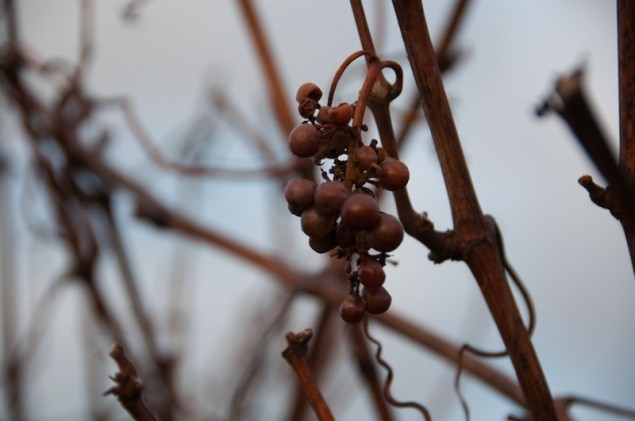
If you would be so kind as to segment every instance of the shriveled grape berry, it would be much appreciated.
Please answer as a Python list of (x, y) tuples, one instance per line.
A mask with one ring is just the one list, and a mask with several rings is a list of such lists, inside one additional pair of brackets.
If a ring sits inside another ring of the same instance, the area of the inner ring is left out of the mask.
[(381, 186), (387, 190), (394, 191), (399, 190), (405, 187), (409, 180), (409, 171), (406, 165), (397, 159), (390, 157), (386, 157), (380, 164), (381, 172), (380, 183), (381, 181)]
[(336, 237), (337, 245), (342, 248), (347, 248), (355, 245), (355, 241), (356, 235), (345, 223), (341, 222), (337, 224), (335, 232), (336, 232)]
[(342, 221), (353, 230), (361, 231), (362, 230), (369, 230), (373, 228), (379, 220), (379, 209), (377, 201), (374, 197), (363, 193), (354, 193), (345, 200), (340, 209)]
[(380, 213), (379, 221), (372, 230), (368, 233), (367, 238), (368, 243), (373, 249), (384, 252), (390, 252), (396, 249), (401, 243), (404, 237), (404, 230), (400, 221), (395, 217), (389, 214), (384, 213)]
[(377, 153), (372, 147), (368, 146), (359, 146), (355, 151), (355, 157), (357, 161), (358, 166), (363, 170), (369, 169), (372, 165), (377, 163)]
[(301, 85), (298, 89), (296, 95), (296, 101), (300, 102), (303, 99), (308, 98), (316, 102), (320, 100), (322, 96), (322, 92), (320, 88), (316, 84), (308, 82)]
[(317, 102), (309, 98), (304, 98), (298, 102), (298, 107), (297, 109), (300, 116), (306, 119), (312, 118), (314, 113), (317, 108)]
[(329, 106), (321, 106), (319, 110), (317, 115), (316, 120), (319, 124), (331, 124), (330, 113), (331, 107)]
[(366, 289), (375, 290), (382, 286), (386, 276), (381, 263), (374, 259), (366, 257), (360, 261), (357, 272), (359, 279)]
[(381, 314), (387, 311), (391, 305), (392, 297), (384, 287), (381, 286), (375, 290), (364, 289), (362, 293), (362, 298), (365, 304), (365, 308), (369, 313), (374, 314)]
[(313, 156), (318, 152), (320, 145), (320, 132), (316, 127), (311, 124), (299, 124), (293, 129), (289, 135), (289, 149), (296, 156), (304, 158)]
[(299, 214), (313, 205), (314, 195), (316, 184), (314, 181), (306, 179), (292, 179), (287, 182), (284, 191), (284, 196), (291, 210), (292, 208), (295, 214)]
[(328, 181), (317, 186), (314, 195), (314, 199), (315, 207), (321, 212), (325, 214), (338, 214), (343, 203), (348, 197), (350, 193), (343, 183), (339, 181)]
[(335, 234), (335, 230), (333, 230), (326, 236), (322, 238), (317, 238), (309, 237), (309, 246), (316, 252), (322, 254), (328, 252), (337, 246), (336, 236)]
[(343, 103), (335, 107), (332, 107), (330, 111), (329, 116), (331, 124), (338, 126), (345, 126), (349, 123), (353, 116), (354, 111), (353, 106), (347, 103)]
[(356, 295), (350, 295), (345, 298), (340, 307), (340, 315), (342, 319), (346, 322), (353, 324), (358, 323), (363, 319), (365, 312), (365, 305), (361, 298)]
[(301, 228), (304, 233), (310, 237), (318, 239), (326, 237), (331, 231), (334, 225), (335, 217), (331, 215), (325, 215), (318, 211), (314, 206), (301, 213)]

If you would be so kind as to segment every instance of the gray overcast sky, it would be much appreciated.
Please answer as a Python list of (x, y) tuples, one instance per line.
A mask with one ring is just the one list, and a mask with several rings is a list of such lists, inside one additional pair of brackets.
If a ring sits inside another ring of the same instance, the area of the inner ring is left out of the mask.
[[(526, 282), (537, 306), (538, 320), (535, 343), (554, 394), (573, 393), (630, 405), (635, 394), (635, 337), (633, 332), (635, 287), (621, 229), (608, 213), (593, 206), (575, 180), (584, 173), (596, 174), (562, 123), (554, 115), (538, 121), (532, 109), (547, 93), (558, 75), (584, 63), (587, 69), (586, 86), (608, 133), (617, 141), (617, 85), (615, 4), (607, 1), (474, 1), (457, 44), (466, 51), (464, 60), (448, 77), (446, 86), (483, 210), (497, 218), (505, 237), (509, 257)], [(266, 101), (266, 89), (236, 5), (230, 1), (148, 1), (135, 25), (122, 23), (119, 14), (125, 2), (98, 2), (95, 26), (96, 59), (89, 73), (90, 90), (101, 96), (127, 95), (132, 101), (153, 140), (172, 151), (190, 117), (204, 112), (210, 89), (223, 89), (270, 138), (287, 137), (277, 131)], [(395, 255), (400, 265), (388, 269), (387, 287), (393, 295), (393, 308), (457, 340), (495, 349), (501, 345), (470, 275), (462, 265), (450, 262), (437, 267), (425, 259), (427, 251), (408, 238)], [(340, 61), (360, 47), (347, 2), (270, 0), (258, 3), (291, 99), (299, 83), (313, 81), (325, 89)], [(204, 183), (199, 208), (189, 210), (211, 225), (273, 251), (285, 250), (285, 259), (319, 267), (319, 259), (308, 248), (295, 218), (284, 213), (284, 204), (262, 206), (278, 190), (273, 184), (254, 182), (240, 188), (236, 182)], [(191, 361), (207, 362), (207, 354), (226, 338), (227, 329), (203, 297), (227, 295), (222, 311), (233, 312), (232, 300), (255, 290), (267, 290), (269, 281), (215, 252), (202, 252), (195, 272), (197, 324), (193, 335), (205, 335)], [(437, 400), (429, 403), (440, 419), (461, 419), (459, 404), (453, 401), (449, 411), (442, 410), (445, 399), (452, 399), (453, 369), (439, 366), (435, 359), (383, 332), (388, 341), (386, 355), (396, 370), (395, 393), (406, 399)], [(19, 2), (22, 35), (39, 58), (63, 57), (75, 63), (78, 50), (78, 0), (31, 0)], [(446, 195), (428, 132), (421, 128), (403, 157), (413, 173), (409, 188), (417, 209), (428, 213), (441, 230), (451, 226)], [(113, 158), (168, 199), (176, 200), (173, 177), (159, 176), (120, 124), (115, 133)], [(371, 25), (385, 15), (385, 39), (377, 42), (383, 55), (408, 66), (389, 2), (368, 2)], [(159, 253), (144, 253), (148, 247), (160, 247), (150, 231), (129, 233), (139, 260), (137, 268), (151, 288), (162, 263), (156, 261), (172, 250), (165, 244)], [(77, 391), (78, 400), (62, 397), (48, 387), (58, 370), (43, 371), (39, 395), (30, 397), (38, 404), (37, 415), (82, 409), (84, 392)], [(501, 419), (512, 407), (466, 378), (465, 389), (476, 420)], [(244, 143), (224, 132), (226, 145), (213, 147), (218, 165), (257, 166), (254, 155), (241, 148)], [(433, 34), (439, 33), (450, 2), (424, 2)], [(354, 101), (357, 88), (354, 70), (338, 92), (339, 100)], [(354, 399), (342, 419), (357, 420), (366, 405), (365, 397)], [(55, 327), (62, 331), (76, 312), (69, 308), (60, 311)], [(283, 230), (288, 238), (271, 243), (273, 229)], [(60, 367), (71, 363), (63, 352), (54, 353)], [(209, 278), (212, 270), (216, 279), (220, 270), (230, 282)], [(402, 411), (400, 420), (416, 419), (413, 413)], [(579, 419), (605, 419), (585, 412)], [(405, 92), (413, 90), (413, 80), (406, 79)], [(64, 268), (59, 257), (52, 267)], [(511, 373), (508, 363), (500, 366)]]

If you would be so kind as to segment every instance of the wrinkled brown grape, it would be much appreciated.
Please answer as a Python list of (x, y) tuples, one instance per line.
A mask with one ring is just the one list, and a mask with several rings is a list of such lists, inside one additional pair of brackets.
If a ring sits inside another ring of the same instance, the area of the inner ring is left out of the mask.
[(296, 95), (296, 101), (300, 102), (303, 99), (308, 98), (316, 102), (320, 100), (322, 96), (322, 92), (320, 88), (316, 84), (308, 82), (301, 85), (298, 89)]
[(354, 193), (345, 200), (340, 209), (342, 221), (353, 230), (371, 230), (379, 220), (379, 209), (377, 201), (375, 198), (369, 195), (361, 193)]
[(347, 248), (355, 245), (355, 241), (356, 235), (345, 223), (341, 222), (336, 226), (336, 240), (339, 247), (343, 248)]
[(293, 129), (289, 135), (289, 149), (296, 156), (305, 158), (314, 156), (318, 152), (320, 145), (320, 131), (311, 124), (299, 124)]
[(335, 217), (330, 215), (325, 215), (321, 213), (313, 206), (301, 213), (301, 229), (307, 236), (318, 239), (326, 237), (331, 231), (334, 225)]
[(387, 157), (380, 163), (381, 173), (380, 182), (382, 187), (387, 190), (394, 191), (399, 190), (405, 187), (409, 180), (409, 171), (407, 167), (403, 162), (391, 157)]
[(372, 165), (377, 163), (377, 154), (373, 148), (369, 146), (359, 146), (355, 151), (355, 155), (358, 164), (361, 169), (365, 170), (369, 169)]
[(314, 181), (306, 179), (292, 179), (287, 182), (284, 191), (284, 195), (287, 202), (292, 213), (298, 215), (313, 205), (314, 195), (316, 184)]
[(298, 106), (297, 108), (299, 115), (306, 119), (310, 119), (314, 114), (317, 107), (317, 103), (313, 100), (309, 98), (304, 98), (298, 102)]
[(404, 231), (401, 222), (395, 217), (391, 215), (383, 213), (380, 213), (379, 221), (366, 237), (369, 245), (376, 250), (384, 252), (390, 252), (396, 249), (401, 243), (404, 237)]
[(335, 230), (333, 230), (326, 236), (322, 238), (318, 238), (310, 237), (309, 240), (309, 246), (316, 252), (322, 254), (328, 252), (337, 246), (337, 243), (335, 234)]
[(343, 183), (339, 181), (328, 181), (317, 186), (314, 195), (314, 199), (315, 207), (321, 212), (325, 214), (338, 214), (343, 203), (348, 197), (350, 193)]
[(353, 116), (354, 111), (353, 106), (347, 103), (343, 103), (335, 107), (332, 107), (329, 113), (329, 117), (331, 124), (338, 126), (345, 126), (349, 123)]
[(384, 287), (381, 286), (375, 290), (364, 289), (362, 293), (362, 298), (365, 304), (365, 308), (369, 313), (374, 314), (381, 314), (387, 311), (391, 305), (392, 297)]
[(319, 124), (331, 124), (330, 115), (331, 106), (321, 106), (319, 110), (317, 115), (316, 120)]
[(340, 307), (340, 315), (342, 319), (346, 322), (353, 324), (360, 322), (363, 318), (365, 313), (365, 306), (363, 301), (356, 295), (350, 295), (345, 298)]

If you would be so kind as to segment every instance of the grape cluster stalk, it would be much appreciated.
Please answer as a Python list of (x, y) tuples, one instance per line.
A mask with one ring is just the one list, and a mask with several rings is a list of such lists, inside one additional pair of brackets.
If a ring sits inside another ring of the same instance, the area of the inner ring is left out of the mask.
[(305, 119), (290, 132), (288, 140), (289, 149), (297, 157), (312, 158), (320, 170), (323, 182), (319, 183), (306, 179), (291, 179), (283, 190), (289, 211), (300, 218), (302, 231), (309, 237), (309, 246), (317, 253), (330, 253), (334, 258), (346, 259), (345, 269), (349, 286), (349, 294), (340, 305), (340, 316), (346, 322), (357, 323), (364, 319), (365, 313), (380, 314), (388, 310), (393, 299), (384, 286), (386, 275), (384, 269), (390, 254), (403, 242), (404, 228), (398, 218), (380, 210), (376, 195), (379, 189), (395, 191), (405, 188), (409, 179), (409, 170), (404, 163), (388, 155), (375, 138), (365, 145), (361, 133), (367, 129), (363, 124), (353, 125), (356, 103), (342, 103), (336, 106), (319, 104), (323, 91), (314, 83), (304, 83), (299, 88), (296, 95), (299, 115)]

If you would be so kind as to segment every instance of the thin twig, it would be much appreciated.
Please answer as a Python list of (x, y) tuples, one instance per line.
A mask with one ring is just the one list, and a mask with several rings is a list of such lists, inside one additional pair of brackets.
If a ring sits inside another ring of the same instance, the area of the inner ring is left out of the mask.
[(628, 141), (621, 142), (621, 148), (627, 150), (621, 154), (621, 163), (625, 168), (620, 167), (611, 149), (610, 142), (600, 125), (583, 88), (584, 68), (578, 68), (572, 72), (559, 78), (550, 97), (546, 99), (537, 111), (538, 115), (543, 115), (546, 111), (553, 110), (564, 120), (588, 156), (609, 184), (614, 196), (614, 201), (610, 210), (622, 223), (628, 243), (633, 271), (635, 272), (635, 182), (629, 179), (627, 163), (628, 159), (623, 157), (628, 155)]
[(568, 411), (571, 406), (576, 405), (584, 406), (595, 409), (601, 412), (618, 416), (630, 419), (635, 419), (635, 410), (621, 407), (594, 399), (590, 399), (577, 396), (566, 396), (564, 397), (558, 397), (555, 401), (561, 403), (566, 409)]
[(445, 72), (454, 66), (460, 54), (455, 47), (455, 42), (458, 31), (465, 17), (467, 8), (470, 3), (470, 0), (456, 0), (454, 6), (446, 23), (440, 40), (435, 47), (437, 60), (441, 72)]
[(281, 354), (290, 365), (294, 371), (305, 396), (314, 412), (320, 421), (329, 421), (335, 419), (329, 407), (316, 384), (307, 360), (306, 355), (308, 348), (308, 343), (313, 335), (310, 328), (296, 334), (289, 332), (286, 335), (288, 346)]
[(149, 135), (143, 126), (130, 101), (126, 98), (123, 97), (105, 101), (98, 102), (103, 105), (110, 104), (114, 104), (119, 107), (123, 115), (124, 119), (134, 136), (139, 143), (154, 163), (164, 169), (177, 172), (182, 175), (187, 176), (198, 177), (202, 176), (219, 178), (226, 177), (238, 179), (251, 178), (260, 178), (264, 176), (279, 177), (289, 175), (295, 168), (293, 163), (286, 162), (277, 164), (273, 164), (263, 168), (255, 169), (240, 169), (220, 168), (196, 165), (188, 165), (174, 162), (165, 157), (163, 153), (154, 144)]
[[(322, 310), (317, 316), (316, 333), (313, 338), (312, 346), (307, 359), (308, 363), (311, 368), (315, 378), (316, 383), (319, 382), (325, 371), (325, 366), (328, 359), (335, 352), (334, 335), (334, 329), (335, 313), (332, 306), (327, 303), (322, 303)], [(294, 397), (291, 401), (290, 410), (286, 419), (291, 421), (303, 419), (306, 411), (306, 400), (300, 388), (299, 387)]]
[(142, 397), (142, 393), (143, 385), (141, 380), (138, 376), (135, 367), (125, 356), (123, 349), (120, 345), (114, 345), (109, 355), (117, 363), (119, 372), (110, 378), (117, 384), (105, 392), (104, 396), (111, 394), (115, 396), (122, 406), (135, 420), (142, 421), (154, 421), (156, 419), (144, 403)]
[(19, 289), (15, 265), (16, 259), (12, 258), (11, 246), (14, 242), (15, 231), (10, 186), (10, 169), (9, 160), (0, 149), (0, 231), (3, 237), (0, 243), (0, 283), (2, 330), (2, 340), (4, 360), (3, 375), (3, 381), (5, 385), (5, 397), (9, 415), (12, 420), (24, 420), (23, 383), (23, 359), (11, 350), (16, 346), (16, 328), (19, 324), (20, 318), (20, 301), (17, 297)]
[[(267, 366), (267, 352), (265, 352), (271, 337), (279, 333), (284, 323), (284, 319), (288, 316), (297, 295), (290, 293), (272, 300), (274, 305), (266, 305), (265, 314), (257, 314), (253, 317), (262, 323), (258, 329), (258, 335), (247, 335), (246, 340), (239, 349), (247, 351), (247, 353), (236, 357), (236, 362), (240, 365), (242, 372), (230, 399), (228, 419), (244, 419), (249, 417), (245, 416), (243, 407), (250, 402), (250, 392), (261, 373)], [(270, 308), (276, 308), (275, 314), (271, 314)], [(260, 352), (252, 352), (257, 348)], [(268, 320), (263, 322), (263, 318)]]
[[(282, 81), (281, 73), (275, 63), (271, 49), (258, 15), (251, 0), (239, 0), (239, 6), (247, 25), (248, 30), (252, 41), (255, 47), (266, 81), (269, 92), (268, 97), (274, 110), (278, 125), (284, 135), (288, 135), (295, 125), (290, 106), (287, 101), (287, 97)], [(308, 160), (294, 157), (294, 164), (297, 171), (301, 174), (303, 178), (314, 179), (315, 175), (313, 166), (311, 160)]]
[(183, 409), (174, 384), (173, 377), (174, 361), (171, 356), (164, 355), (160, 350), (157, 342), (158, 338), (149, 313), (145, 308), (139, 288), (139, 283), (134, 274), (120, 231), (119, 224), (109, 203), (104, 209), (107, 225), (124, 286), (132, 311), (140, 330), (143, 341), (148, 351), (154, 366), (159, 374), (165, 391), (169, 400), (171, 411)]

